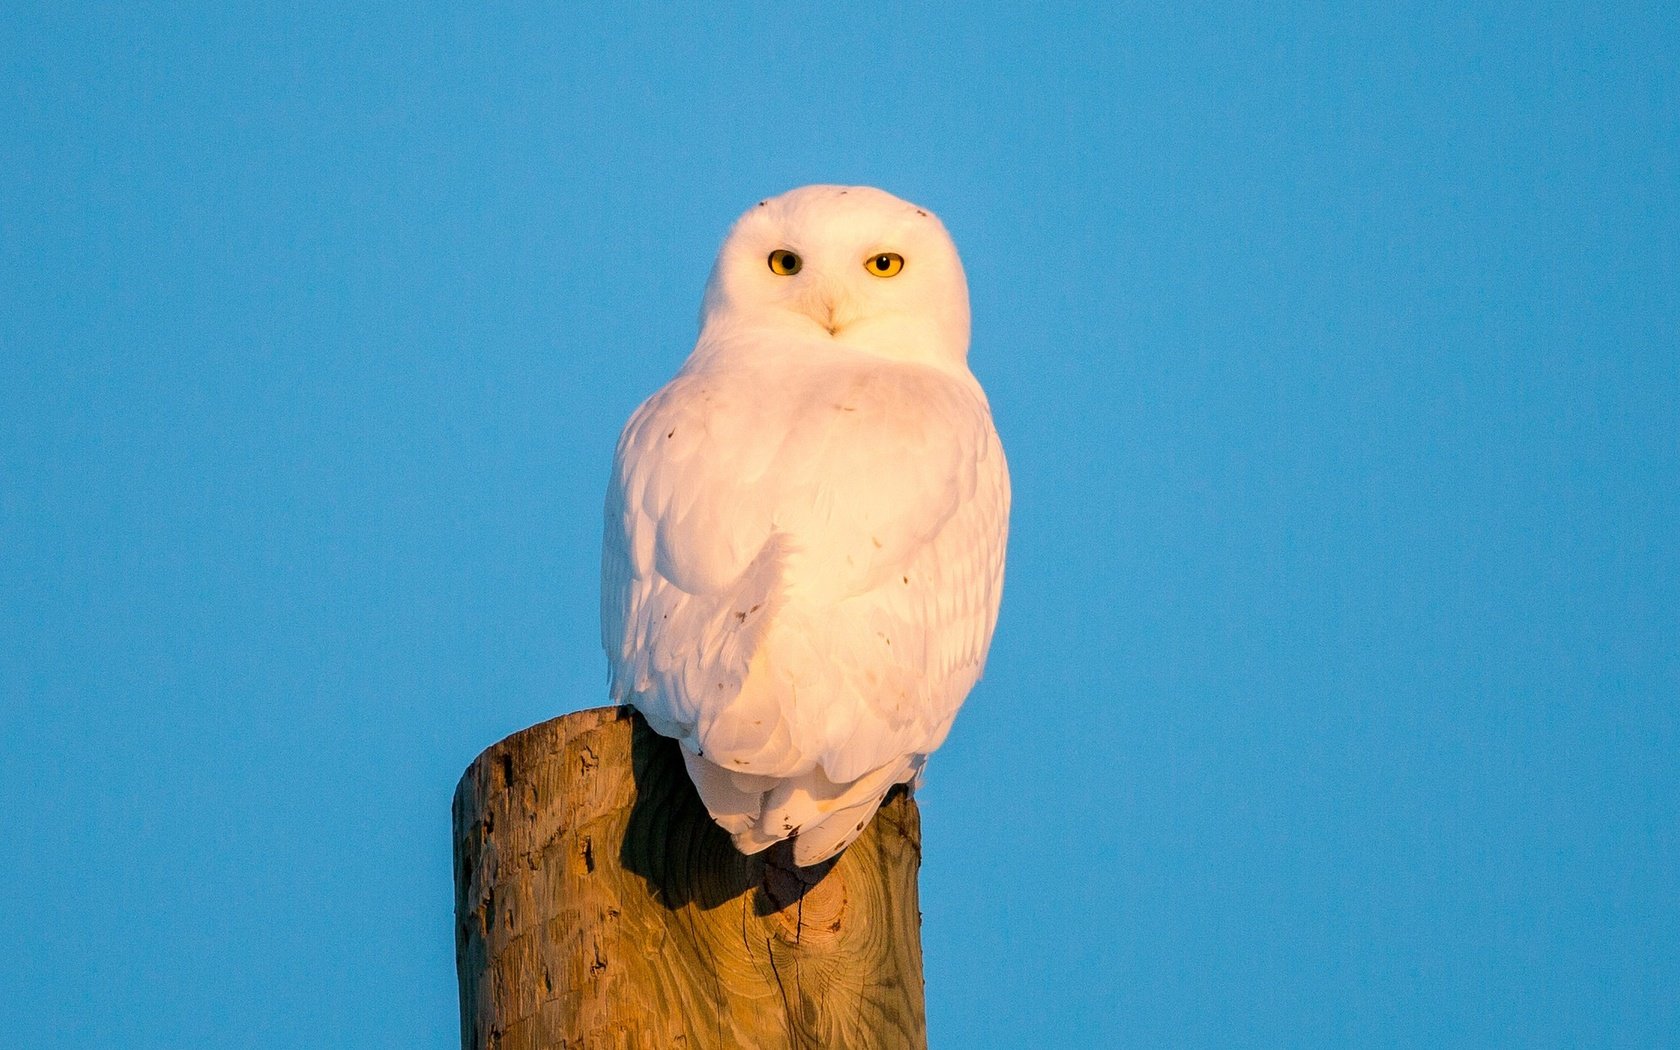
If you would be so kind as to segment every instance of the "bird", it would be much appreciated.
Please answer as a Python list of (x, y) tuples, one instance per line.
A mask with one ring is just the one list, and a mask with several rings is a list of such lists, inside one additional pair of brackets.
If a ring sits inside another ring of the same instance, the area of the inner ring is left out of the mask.
[(747, 856), (788, 840), (795, 865), (808, 868), (833, 858), (858, 837), (895, 784), (916, 785), (984, 667), (1000, 609), (1010, 504), (1009, 472), (987, 397), (967, 364), (971, 325), (967, 280), (954, 243), (934, 213), (870, 186), (811, 185), (758, 202), (737, 220), (725, 238), (704, 290), (697, 343), (677, 374), (632, 414), (617, 443), (605, 506), (600, 617), (613, 701), (638, 709), (652, 730), (678, 741), (687, 772), (711, 817)]

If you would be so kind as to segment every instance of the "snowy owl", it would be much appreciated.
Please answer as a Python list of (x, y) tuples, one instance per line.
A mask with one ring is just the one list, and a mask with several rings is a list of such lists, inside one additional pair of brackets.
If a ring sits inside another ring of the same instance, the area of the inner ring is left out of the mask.
[(791, 838), (795, 863), (807, 867), (836, 855), (859, 835), (893, 785), (916, 780), (982, 671), (1000, 603), (1010, 495), (1005, 459), (984, 392), (966, 365), (971, 321), (965, 276), (954, 245), (935, 215), (875, 188), (811, 185), (759, 203), (738, 219), (720, 250), (705, 292), (697, 344), (676, 377), (636, 410), (619, 439), (606, 503), (601, 621), (614, 701), (634, 705), (656, 731), (679, 741), (689, 775), (711, 816), (747, 855)]

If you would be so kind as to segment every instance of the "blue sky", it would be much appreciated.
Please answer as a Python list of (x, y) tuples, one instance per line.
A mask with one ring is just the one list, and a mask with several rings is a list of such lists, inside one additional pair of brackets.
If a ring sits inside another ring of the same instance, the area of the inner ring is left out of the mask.
[(922, 790), (928, 1010), (934, 1047), (1650, 1047), (1680, 1038), (1680, 30), (1669, 5), (1390, 5), (1004, 7), (842, 14), (737, 5), (606, 14), (500, 4), (463, 13), (401, 5), (49, 5), (9, 11), (0, 41), (0, 773), (0, 1028), (15, 1047), (455, 1047), (448, 819), (454, 780), (477, 751), (512, 731), (605, 698), (596, 622), (600, 503), (617, 428), (687, 354), (707, 266), (730, 220), (759, 197), (812, 181), (876, 184), (940, 212), (965, 255), (976, 320), (971, 364), (989, 389), (1016, 481), (1008, 586), (992, 662)]

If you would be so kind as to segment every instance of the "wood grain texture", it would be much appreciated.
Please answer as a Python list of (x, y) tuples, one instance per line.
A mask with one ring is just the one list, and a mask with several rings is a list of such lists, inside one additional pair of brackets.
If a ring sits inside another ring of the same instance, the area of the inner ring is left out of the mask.
[(918, 1048), (926, 1046), (917, 883), (921, 836), (916, 805), (902, 790), (895, 790), (858, 841), (828, 865), (798, 870), (783, 847), (744, 858), (703, 810), (673, 742), (657, 735), (629, 708), (599, 708), (567, 715), (522, 731), (486, 750), (465, 772), (454, 799), (457, 958), (464, 1050), (825, 1048)]

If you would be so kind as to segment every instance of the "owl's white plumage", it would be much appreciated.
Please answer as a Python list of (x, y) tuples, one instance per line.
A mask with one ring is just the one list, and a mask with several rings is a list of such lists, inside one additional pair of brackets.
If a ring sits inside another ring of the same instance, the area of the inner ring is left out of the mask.
[[(936, 217), (878, 189), (811, 185), (758, 204), (738, 220), (721, 249), (707, 288), (698, 343), (676, 378), (637, 409), (620, 437), (607, 499), (603, 559), (602, 624), (614, 699), (637, 707), (655, 730), (680, 741), (691, 778), (712, 816), (747, 854), (792, 837), (795, 862), (815, 865), (854, 840), (892, 785), (914, 779), (943, 738), (985, 663), (1001, 592), (1009, 497), (1007, 469), (985, 396), (966, 365), (970, 326), (966, 282), (955, 248)], [(803, 265), (789, 275), (770, 266), (771, 252), (794, 252)], [(894, 276), (878, 276), (873, 261), (890, 252), (904, 261)]]

